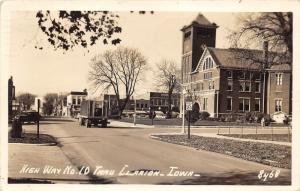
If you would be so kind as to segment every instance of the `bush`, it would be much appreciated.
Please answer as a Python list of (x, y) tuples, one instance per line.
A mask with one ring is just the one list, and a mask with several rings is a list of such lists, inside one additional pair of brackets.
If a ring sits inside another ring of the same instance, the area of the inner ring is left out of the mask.
[[(200, 117), (199, 112), (195, 111), (189, 111), (190, 113), (190, 122), (193, 123), (194, 123), (199, 120), (199, 115)], [(189, 114), (187, 111), (185, 114), (185, 118), (188, 122), (189, 118)]]
[(180, 112), (179, 107), (175, 106), (173, 107), (172, 107), (171, 111), (174, 112)]
[(201, 112), (199, 114), (199, 119), (204, 120), (208, 119), (210, 117), (210, 113), (209, 113), (205, 111)]

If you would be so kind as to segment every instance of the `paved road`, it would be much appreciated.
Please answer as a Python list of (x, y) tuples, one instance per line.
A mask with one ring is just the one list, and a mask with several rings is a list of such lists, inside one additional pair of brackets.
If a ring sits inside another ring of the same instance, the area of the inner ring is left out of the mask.
[[(89, 128), (81, 127), (75, 122), (71, 120), (57, 120), (53, 121), (44, 121), (41, 125), (41, 133), (45, 133), (50, 134), (56, 137), (60, 143), (61, 149), (67, 158), (79, 169), (83, 166), (87, 166), (91, 169), (88, 175), (91, 179), (98, 179), (98, 183), (127, 183), (150, 184), (248, 184), (255, 182), (259, 182), (257, 176), (260, 170), (270, 171), (276, 168), (216, 153), (204, 151), (154, 140), (149, 138), (149, 134), (153, 133), (168, 132), (180, 132), (180, 129), (170, 128), (145, 128), (123, 127), (95, 128)], [(124, 175), (128, 170), (130, 174), (141, 172), (150, 174), (159, 171), (158, 176), (134, 176)], [(290, 179), (290, 170), (281, 169), (280, 176), (286, 179)], [(34, 129), (34, 125), (24, 125), (23, 128), (28, 132)], [(195, 132), (212, 132), (212, 129), (194, 129)], [(186, 172), (185, 176), (168, 176), (175, 175), (175, 171)], [(93, 174), (98, 166), (101, 170), (106, 169), (110, 171), (102, 171), (97, 174)], [(113, 175), (101, 175), (101, 173), (108, 173), (113, 171)], [(192, 172), (190, 177), (188, 172)]]

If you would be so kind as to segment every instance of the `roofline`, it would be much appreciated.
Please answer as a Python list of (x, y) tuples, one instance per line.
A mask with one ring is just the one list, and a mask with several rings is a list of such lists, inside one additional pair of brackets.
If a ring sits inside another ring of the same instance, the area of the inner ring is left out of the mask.
[(214, 26), (214, 24), (208, 25), (204, 25), (193, 22), (191, 24), (183, 26), (180, 30), (183, 31), (188, 28), (192, 27), (194, 25), (195, 26), (209, 28), (213, 28), (217, 29), (219, 26), (215, 24)]

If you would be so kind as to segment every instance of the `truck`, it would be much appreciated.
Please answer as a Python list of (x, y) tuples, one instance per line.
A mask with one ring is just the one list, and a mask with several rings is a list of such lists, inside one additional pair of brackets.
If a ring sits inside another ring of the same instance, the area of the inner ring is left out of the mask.
[(88, 128), (92, 126), (92, 125), (96, 126), (107, 127), (107, 123), (108, 125), (109, 123), (106, 116), (104, 116), (103, 109), (101, 106), (101, 102), (100, 101), (88, 100), (83, 100), (81, 104), (80, 114), (78, 116), (79, 125), (81, 126), (85, 126)]

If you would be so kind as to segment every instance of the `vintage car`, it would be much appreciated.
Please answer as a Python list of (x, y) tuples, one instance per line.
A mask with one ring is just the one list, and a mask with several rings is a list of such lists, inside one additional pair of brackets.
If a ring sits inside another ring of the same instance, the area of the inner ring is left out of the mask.
[(38, 112), (34, 111), (24, 111), (19, 114), (15, 116), (15, 118), (20, 120), (23, 123), (27, 122), (28, 123), (32, 123), (30, 122), (36, 123), (39, 119), (40, 121), (41, 117)]

